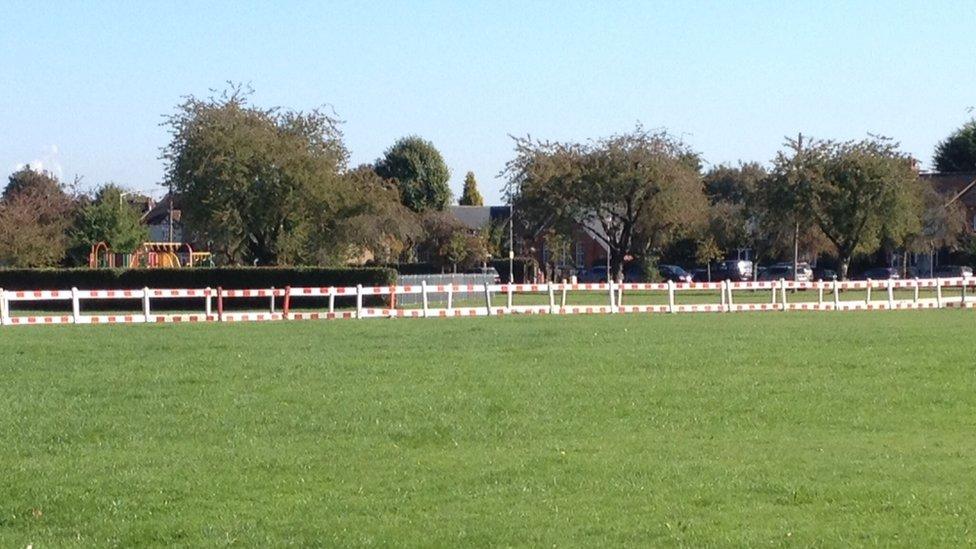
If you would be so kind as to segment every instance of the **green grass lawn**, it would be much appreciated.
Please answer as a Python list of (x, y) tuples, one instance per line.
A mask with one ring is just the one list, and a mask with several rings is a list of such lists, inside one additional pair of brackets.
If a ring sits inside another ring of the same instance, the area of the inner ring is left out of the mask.
[(245, 324), (22, 327), (0, 329), (0, 546), (297, 545), (588, 545), (592, 546), (859, 545), (952, 546), (976, 544), (976, 312), (945, 311), (641, 315), (309, 322)]

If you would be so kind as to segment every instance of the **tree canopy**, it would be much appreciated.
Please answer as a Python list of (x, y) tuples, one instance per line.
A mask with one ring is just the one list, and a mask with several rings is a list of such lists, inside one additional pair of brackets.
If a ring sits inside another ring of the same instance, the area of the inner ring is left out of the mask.
[(47, 267), (59, 265), (64, 258), (68, 245), (68, 230), (73, 220), (76, 207), (75, 199), (55, 176), (47, 172), (36, 172), (28, 167), (11, 174), (0, 201), (0, 265), (12, 267)]
[(123, 252), (131, 251), (148, 238), (148, 228), (141, 223), (140, 213), (128, 203), (124, 201), (123, 188), (110, 182), (100, 188), (91, 202), (81, 208), (73, 235), (75, 242), (83, 249), (97, 242), (106, 242), (111, 249)]
[[(918, 230), (921, 208), (916, 186), (917, 175), (913, 168), (911, 157), (899, 151), (898, 144), (887, 138), (872, 137), (861, 141), (852, 142), (813, 141), (803, 149), (802, 175), (793, 189), (795, 203), (804, 211), (836, 249), (840, 269), (838, 274), (842, 279), (847, 277), (851, 257), (857, 252), (871, 253), (878, 249), (885, 237), (901, 242), (911, 233)], [(779, 171), (794, 169), (780, 165)]]
[(381, 177), (396, 181), (399, 189), (402, 203), (415, 212), (424, 212), (430, 210), (444, 210), (451, 201), (451, 193), (448, 183), (450, 172), (440, 153), (431, 142), (416, 136), (408, 136), (399, 140), (376, 162), (375, 171)]
[(508, 194), (536, 234), (547, 227), (567, 235), (583, 226), (608, 247), (613, 277), (622, 279), (623, 264), (627, 255), (643, 255), (664, 244), (680, 230), (702, 221), (707, 212), (707, 202), (703, 193), (698, 158), (683, 142), (663, 131), (654, 134), (638, 126), (634, 131), (583, 144), (535, 141), (528, 138), (516, 138), (516, 158), (507, 164), (506, 171), (509, 178)]
[(937, 145), (934, 158), (936, 169), (941, 172), (976, 172), (976, 118), (965, 124), (946, 139)]
[(459, 201), (459, 205), (466, 206), (483, 206), (483, 198), (478, 189), (476, 180), (473, 172), (469, 171), (465, 177), (462, 195)]
[(168, 162), (167, 175), (176, 192), (182, 195), (184, 221), (195, 237), (207, 243), (229, 263), (254, 262), (261, 264), (295, 263), (304, 260), (308, 248), (309, 220), (313, 211), (330, 208), (309, 199), (315, 196), (325, 201), (336, 200), (328, 191), (336, 186), (347, 159), (338, 120), (322, 111), (301, 112), (258, 108), (249, 104), (247, 91), (234, 87), (220, 95), (204, 99), (189, 97), (166, 122), (173, 136), (162, 157)]

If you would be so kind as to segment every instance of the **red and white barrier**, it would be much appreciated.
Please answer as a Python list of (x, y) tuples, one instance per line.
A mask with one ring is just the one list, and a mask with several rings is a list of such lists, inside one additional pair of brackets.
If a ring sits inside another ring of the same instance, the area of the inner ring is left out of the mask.
[[(253, 289), (170, 289), (78, 290), (0, 291), (0, 325), (172, 323), (197, 322), (260, 322), (264, 321), (373, 318), (446, 318), (478, 316), (536, 314), (636, 314), (724, 312), (898, 310), (948, 308), (976, 308), (976, 300), (967, 294), (976, 286), (976, 278), (967, 278), (809, 282), (787, 281), (684, 283), (483, 284), (409, 285), (367, 287), (312, 287)], [(82, 301), (131, 300), (140, 302), (141, 311), (116, 314), (82, 314)], [(11, 305), (38, 301), (70, 303), (71, 314), (11, 315)], [(204, 311), (197, 313), (153, 313), (151, 303), (160, 299), (203, 299)], [(295, 312), (290, 309), (291, 298), (319, 297), (328, 299), (328, 311)], [(226, 311), (225, 301), (235, 299), (268, 299), (268, 309), (263, 311)], [(719, 303), (677, 303), (677, 296), (685, 292), (716, 292), (720, 295)], [(625, 296), (635, 292), (665, 295), (667, 304), (624, 304)], [(569, 293), (594, 293), (606, 295), (607, 305), (568, 304)], [(483, 306), (454, 307), (453, 294), (484, 295)], [(422, 295), (421, 307), (416, 309), (396, 308), (396, 295)], [(737, 292), (769, 293), (769, 302), (740, 303), (735, 296)], [(514, 304), (515, 295), (547, 295), (547, 304)], [(430, 307), (430, 293), (447, 294), (447, 307)], [(355, 309), (336, 310), (336, 297), (354, 299)], [(389, 303), (384, 307), (365, 307), (364, 298), (381, 297)], [(799, 292), (816, 292), (816, 300), (790, 301)], [(865, 299), (841, 300), (841, 292), (863, 292)], [(896, 299), (895, 290), (913, 291), (910, 299)], [(921, 297), (921, 290), (935, 293), (934, 297)], [(493, 303), (493, 297), (504, 297), (504, 303)]]

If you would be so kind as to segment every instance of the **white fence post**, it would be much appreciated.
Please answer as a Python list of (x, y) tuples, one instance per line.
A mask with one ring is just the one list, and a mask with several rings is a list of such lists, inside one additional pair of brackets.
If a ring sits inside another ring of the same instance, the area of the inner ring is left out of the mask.
[(426, 280), (421, 280), (421, 286), (422, 308), (424, 318), (429, 317), (429, 304), (428, 289)]
[(781, 310), (786, 311), (787, 309), (787, 291), (785, 279), (780, 278), (781, 302)]
[(943, 308), (942, 289), (942, 279), (937, 277), (936, 282), (936, 298), (937, 308)]
[(894, 308), (894, 300), (893, 279), (889, 278), (887, 284), (888, 304), (889, 308)]
[(916, 308), (918, 307), (920, 295), (920, 286), (918, 277), (915, 277), (914, 282), (914, 297), (913, 301)]
[(872, 293), (872, 281), (869, 277), (867, 280), (866, 301), (865, 300), (866, 305), (869, 305), (871, 301)]
[(720, 292), (721, 296), (720, 299), (721, 307), (722, 311), (728, 311), (727, 296), (727, 281), (722, 280), (720, 284)]
[(771, 300), (770, 304), (774, 306), (777, 304), (777, 296), (778, 286), (776, 281), (772, 279), (771, 284)]
[(447, 310), (453, 310), (453, 300), (454, 286), (453, 282), (447, 286)]
[(552, 282), (551, 281), (547, 283), (547, 287), (549, 299), (549, 314), (555, 314), (556, 312), (554, 289)]
[(727, 291), (728, 295), (727, 299), (728, 311), (732, 312), (734, 311), (733, 292), (733, 284), (730, 280), (726, 280)]
[(6, 295), (3, 289), (0, 289), (0, 325), (6, 325), (8, 322), (9, 313), (8, 310), (8, 304)]
[(513, 295), (514, 283), (510, 280), (507, 286), (507, 311), (511, 312), (513, 305)]
[(150, 291), (148, 287), (144, 287), (143, 290), (142, 303), (144, 322), (150, 322)]
[(212, 289), (208, 286), (205, 290), (205, 315), (209, 321), (212, 312)]
[(275, 304), (276, 306), (275, 299), (275, 287), (273, 286), (269, 289), (271, 290), (270, 301), (270, 313), (273, 314), (275, 313)]
[(833, 295), (835, 310), (839, 308), (840, 304), (839, 293), (839, 281), (835, 278), (833, 282)]
[(676, 313), (675, 302), (675, 284), (673, 280), (668, 280), (668, 309), (670, 313)]
[(824, 288), (822, 279), (817, 281), (818, 291), (818, 309), (822, 309), (824, 299)]
[(363, 309), (363, 300), (362, 285), (358, 283), (356, 291), (356, 318), (361, 320)]
[(567, 281), (564, 279), (561, 286), (561, 290), (560, 309), (564, 310), (566, 306), (567, 294)]
[(966, 301), (967, 297), (967, 282), (965, 278), (964, 278), (961, 284), (961, 303), (963, 308), (965, 308)]
[(335, 287), (329, 287), (328, 292), (328, 313), (335, 313), (335, 298), (336, 292)]
[(609, 281), (608, 280), (609, 294), (610, 312), (612, 313), (616, 312), (615, 295), (613, 280)]
[(616, 304), (618, 309), (623, 305), (623, 293), (625, 282), (618, 283), (617, 300)]
[(80, 300), (78, 294), (78, 290), (75, 286), (71, 288), (72, 314), (72, 320), (74, 324), (80, 323)]
[(490, 284), (486, 281), (483, 286), (484, 286), (484, 290), (486, 307), (486, 314), (491, 317), (492, 314), (492, 308), (490, 288)]

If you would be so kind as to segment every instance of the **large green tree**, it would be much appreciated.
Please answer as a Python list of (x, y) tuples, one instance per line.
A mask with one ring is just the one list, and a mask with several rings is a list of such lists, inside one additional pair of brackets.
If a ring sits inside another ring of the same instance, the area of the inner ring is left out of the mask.
[(323, 197), (315, 202), (331, 205), (332, 210), (320, 209), (313, 217), (316, 233), (311, 240), (315, 247), (313, 254), (319, 262), (339, 262), (370, 259), (380, 263), (398, 262), (410, 254), (412, 248), (422, 237), (423, 233), (420, 217), (401, 203), (399, 199), (399, 192), (394, 182), (380, 178), (370, 165), (362, 165), (345, 173), (341, 179), (339, 192), (330, 191), (334, 198)]
[(322, 111), (300, 112), (258, 108), (249, 103), (249, 92), (233, 86), (221, 95), (204, 99), (189, 97), (167, 121), (173, 138), (162, 154), (167, 163), (168, 180), (183, 200), (183, 218), (192, 235), (199, 241), (210, 243), (213, 250), (230, 263), (285, 264), (307, 260), (308, 240), (313, 231), (309, 221), (314, 210), (332, 210), (312, 197), (327, 201), (338, 200), (329, 190), (337, 187), (347, 160), (347, 154), (336, 119)]
[(847, 277), (851, 258), (856, 253), (872, 253), (878, 249), (884, 237), (900, 242), (919, 228), (922, 210), (917, 191), (917, 176), (910, 156), (898, 150), (898, 144), (886, 138), (872, 137), (861, 141), (851, 142), (812, 141), (802, 149), (805, 156), (804, 175), (792, 189), (795, 194), (793, 201), (816, 225), (834, 246), (838, 254), (839, 274), (843, 280)]
[(408, 136), (397, 141), (375, 164), (376, 173), (381, 177), (397, 181), (402, 203), (415, 212), (424, 212), (430, 210), (445, 210), (451, 200), (451, 193), (448, 183), (450, 172), (440, 153), (431, 142), (416, 136)]
[(508, 193), (532, 232), (537, 233), (548, 227), (567, 235), (585, 227), (609, 249), (611, 271), (616, 280), (622, 279), (624, 261), (629, 256), (643, 256), (664, 245), (683, 229), (701, 221), (707, 212), (707, 202), (703, 194), (698, 158), (684, 143), (665, 132), (652, 133), (638, 126), (634, 131), (583, 144), (535, 141), (528, 138), (516, 138), (516, 158), (507, 164), (506, 172), (509, 177)]
[(469, 171), (465, 177), (462, 195), (459, 201), (459, 205), (466, 206), (483, 206), (483, 198), (478, 189), (476, 180), (473, 172)]
[(74, 241), (82, 248), (86, 248), (98, 242), (106, 242), (111, 249), (122, 252), (128, 252), (133, 250), (148, 238), (148, 228), (141, 223), (141, 213), (124, 200), (124, 189), (112, 183), (108, 183), (101, 187), (90, 202), (81, 208), (73, 234)]
[(27, 167), (10, 175), (0, 202), (0, 265), (12, 267), (47, 267), (59, 265), (68, 251), (68, 232), (76, 212), (76, 200), (55, 176), (47, 172), (38, 172)]
[(938, 144), (935, 151), (934, 160), (936, 169), (941, 172), (976, 172), (976, 120), (970, 120), (946, 139)]

